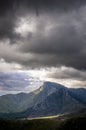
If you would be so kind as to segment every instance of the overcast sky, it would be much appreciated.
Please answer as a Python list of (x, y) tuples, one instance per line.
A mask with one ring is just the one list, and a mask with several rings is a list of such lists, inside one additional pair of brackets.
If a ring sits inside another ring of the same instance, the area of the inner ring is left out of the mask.
[(21, 71), (28, 70), (28, 74), (31, 69), (37, 78), (41, 71), (41, 79), (45, 80), (45, 79), (61, 83), (69, 87), (86, 87), (86, 0), (0, 0), (0, 71)]

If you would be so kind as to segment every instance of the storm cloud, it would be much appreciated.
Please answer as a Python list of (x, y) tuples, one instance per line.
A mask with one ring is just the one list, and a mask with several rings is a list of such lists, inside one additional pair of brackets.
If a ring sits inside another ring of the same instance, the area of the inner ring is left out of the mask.
[[(85, 15), (86, 8), (85, 7), (83, 8), (78, 9), (80, 10), (70, 12), (57, 14), (53, 14), (53, 16), (50, 14), (43, 14), (39, 17), (33, 16), (33, 18), (31, 13), (30, 16), (23, 16), (16, 20), (14, 29), (13, 33), (17, 35), (16, 36), (20, 36), (16, 38), (16, 37), (13, 43), (12, 40), (10, 37), (4, 37), (4, 38), (1, 42), (0, 47), (1, 45), (0, 57), (5, 59), (8, 62), (16, 62), (20, 64), (22, 64), (26, 66), (30, 65), (34, 67), (34, 64), (36, 67), (43, 66), (57, 66), (64, 65), (72, 67), (79, 69), (86, 69), (86, 64), (85, 60), (86, 56), (86, 43), (85, 45), (86, 37), (85, 39), (86, 33), (85, 28), (86, 24), (86, 20), (84, 16), (82, 15)], [(31, 16), (32, 21), (29, 21), (29, 19)], [(46, 18), (46, 22), (45, 20)], [(9, 44), (8, 42), (9, 40)]]
[(52, 71), (48, 73), (48, 77), (59, 79), (65, 79), (63, 80), (68, 79), (74, 79), (80, 81), (84, 81), (82, 82), (86, 81), (86, 71), (82, 71), (74, 69), (75, 68), (69, 68), (64, 66), (56, 69), (54, 67), (53, 71)]
[[(14, 69), (19, 70), (27, 70), (31, 68), (35, 69), (42, 68), (47, 68), (51, 69), (53, 67), (60, 70), (59, 74), (60, 72), (59, 76), (58, 73), (53, 71), (49, 76), (49, 74), (46, 76), (59, 79), (74, 79), (78, 81), (84, 81), (84, 87), (85, 85), (86, 77), (85, 72), (86, 74), (86, 1), (84, 0), (51, 0), (10, 0), (4, 1), (6, 0), (1, 0), (0, 3), (0, 60), (0, 71), (5, 70), (10, 70)], [(68, 70), (63, 72), (60, 68), (64, 66), (68, 68)]]

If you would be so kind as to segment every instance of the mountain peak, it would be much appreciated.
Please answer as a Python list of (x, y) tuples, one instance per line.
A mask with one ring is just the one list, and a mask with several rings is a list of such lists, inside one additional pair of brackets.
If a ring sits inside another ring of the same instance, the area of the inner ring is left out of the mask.
[(48, 90), (47, 91), (60, 89), (61, 88), (66, 88), (66, 87), (60, 84), (54, 82), (46, 81), (42, 84), (44, 85), (42, 85), (37, 89), (32, 92), (35, 94), (41, 93), (39, 92), (46, 90), (44, 91)]
[(47, 81), (45, 82), (44, 82), (43, 86), (46, 87), (53, 87), (57, 89), (63, 88), (67, 88), (66, 87), (58, 83)]
[(62, 85), (57, 83), (46, 81), (46, 83), (45, 81), (41, 87), (40, 85), (40, 88), (35, 91), (35, 94), (42, 93), (43, 93), (43, 96), (45, 93), (45, 96), (51, 95), (52, 94), (60, 90), (60, 89), (65, 90), (67, 88)]
[(39, 93), (43, 90), (43, 86), (40, 86), (39, 88), (33, 91), (34, 94), (38, 94)]

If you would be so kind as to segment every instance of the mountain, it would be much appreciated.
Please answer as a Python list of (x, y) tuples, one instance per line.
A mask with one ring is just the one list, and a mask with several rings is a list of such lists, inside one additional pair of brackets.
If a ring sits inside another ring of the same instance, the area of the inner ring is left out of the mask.
[[(63, 86), (59, 84), (49, 82), (45, 82), (43, 86), (41, 87), (39, 92), (35, 98), (36, 101), (33, 107), (32, 108), (28, 108), (23, 114), (25, 114), (26, 117), (27, 115), (32, 117), (32, 116), (34, 117), (39, 116), (54, 115), (58, 114), (69, 113), (74, 112), (83, 108), (86, 107), (86, 103), (83, 103), (83, 98), (82, 101), (78, 99), (79, 97), (78, 95), (77, 97), (77, 93), (75, 98), (75, 92), (73, 96), (73, 91), (70, 89)], [(86, 89), (84, 94), (86, 95)]]
[(80, 88), (82, 89), (71, 89), (67, 88), (62, 85), (56, 83), (50, 82), (45, 82), (40, 88), (32, 92), (27, 94), (25, 93), (21, 93), (13, 95), (12, 94), (4, 95), (0, 97), (0, 117), (6, 116), (9, 117), (33, 117), (44, 116), (60, 114), (67, 113), (75, 112), (76, 111), (86, 107), (86, 89)]
[(27, 108), (32, 106), (32, 102), (34, 101), (33, 98), (34, 98), (34, 94), (32, 93), (28, 94), (24, 93), (18, 93), (20, 94), (16, 94), (12, 95), (14, 94), (9, 94), (1, 96), (0, 99), (0, 113), (11, 113), (20, 112), (26, 110)]
[(79, 88), (73, 89), (74, 88), (70, 89), (71, 91), (70, 90), (71, 94), (70, 92), (71, 96), (72, 96), (81, 102), (84, 102), (82, 103), (86, 104), (86, 89), (84, 88)]

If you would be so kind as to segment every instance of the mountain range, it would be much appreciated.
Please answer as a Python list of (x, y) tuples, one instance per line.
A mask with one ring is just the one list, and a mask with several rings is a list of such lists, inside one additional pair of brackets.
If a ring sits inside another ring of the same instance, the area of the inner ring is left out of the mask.
[(75, 112), (84, 108), (86, 108), (86, 89), (84, 88), (68, 88), (60, 84), (59, 84), (52, 82), (44, 82), (44, 84), (38, 89), (29, 93), (10, 94), (0, 96), (0, 117), (8, 117), (12, 118), (13, 117), (18, 118), (35, 117), (44, 116), (48, 116), (60, 114), (70, 113)]

